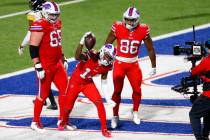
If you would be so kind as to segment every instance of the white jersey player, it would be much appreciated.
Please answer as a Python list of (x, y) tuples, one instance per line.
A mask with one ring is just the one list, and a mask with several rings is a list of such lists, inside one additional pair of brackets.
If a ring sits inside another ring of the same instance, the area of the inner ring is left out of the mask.
[[(29, 28), (32, 23), (33, 22), (38, 20), (42, 18), (42, 14), (41, 12), (42, 8), (42, 4), (46, 1), (44, 0), (29, 0), (29, 6), (31, 10), (28, 14), (27, 12), (27, 19), (29, 22)], [(18, 49), (19, 56), (20, 55), (22, 55), (25, 47), (28, 45), (30, 37), (30, 33), (31, 34), (29, 30), (28, 29), (27, 33)]]

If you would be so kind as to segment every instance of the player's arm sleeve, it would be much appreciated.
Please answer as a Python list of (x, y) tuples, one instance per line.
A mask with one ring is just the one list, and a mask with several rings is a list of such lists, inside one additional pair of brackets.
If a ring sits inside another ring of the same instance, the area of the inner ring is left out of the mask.
[(29, 48), (29, 52), (32, 60), (35, 66), (37, 63), (40, 63), (39, 56), (39, 47), (38, 46), (30, 45)]
[(27, 33), (23, 40), (21, 44), (22, 47), (25, 47), (28, 43), (29, 45), (29, 41), (31, 32), (29, 31), (27, 31)]
[(201, 61), (198, 65), (193, 68), (192, 69), (191, 71), (192, 75), (199, 75), (203, 73), (204, 71), (205, 73), (206, 67), (205, 66), (209, 64), (207, 62), (206, 64), (206, 59), (205, 58), (202, 60)]
[(30, 45), (29, 50), (31, 58), (32, 59), (38, 58), (39, 56), (39, 47), (38, 46)]
[(144, 30), (145, 34), (144, 32), (145, 36), (144, 39), (147, 39), (145, 38), (150, 37), (150, 27), (149, 26), (145, 24), (146, 25), (142, 25), (144, 26)]
[(44, 32), (44, 25), (41, 24), (43, 23), (37, 22), (33, 22), (29, 29), (31, 32)]
[[(39, 45), (29, 44), (30, 45), (29, 47), (29, 51), (31, 58), (32, 59), (34, 63), (39, 62)], [(44, 28), (41, 22), (33, 22), (29, 29), (31, 33), (32, 36), (33, 32), (43, 32), (44, 30)]]

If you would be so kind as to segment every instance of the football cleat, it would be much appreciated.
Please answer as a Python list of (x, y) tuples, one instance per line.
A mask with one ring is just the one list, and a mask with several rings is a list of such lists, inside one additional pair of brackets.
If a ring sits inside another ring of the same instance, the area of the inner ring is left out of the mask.
[(141, 121), (139, 116), (138, 111), (133, 111), (133, 122), (138, 125), (139, 125)]
[(119, 121), (119, 116), (113, 116), (112, 120), (111, 121), (111, 128), (115, 129), (116, 128), (117, 128)]
[(58, 120), (57, 124), (58, 130), (62, 131), (65, 130), (66, 122), (61, 120)]
[(44, 130), (43, 127), (41, 123), (39, 122), (32, 122), (31, 125), (31, 129), (32, 129), (38, 132), (43, 133), (45, 132), (45, 128)]
[(67, 124), (66, 127), (66, 129), (70, 131), (74, 131), (78, 129), (77, 128), (76, 126), (71, 124)]
[[(46, 100), (45, 100), (43, 105), (46, 106), (47, 104)], [(36, 100), (31, 101), (34, 103), (35, 101)]]
[(58, 108), (56, 104), (52, 104), (48, 106), (47, 109), (55, 110), (59, 109)]
[(102, 130), (102, 134), (105, 138), (106, 137), (110, 138), (111, 137), (111, 133), (106, 129), (104, 129)]
[(76, 126), (71, 124), (67, 124), (63, 121), (60, 120), (57, 122), (58, 130), (62, 131), (66, 130), (73, 131), (77, 130), (77, 127)]

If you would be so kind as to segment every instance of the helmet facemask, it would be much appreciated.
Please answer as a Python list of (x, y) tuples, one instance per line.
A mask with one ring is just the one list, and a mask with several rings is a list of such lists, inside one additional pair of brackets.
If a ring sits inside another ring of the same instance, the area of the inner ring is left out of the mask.
[(111, 64), (112, 64), (113, 60), (113, 59), (108, 52), (105, 52), (101, 58), (100, 57), (100, 61), (99, 59), (101, 65), (107, 66)]
[(51, 23), (55, 23), (58, 19), (60, 15), (61, 14), (54, 14), (48, 13), (48, 17), (47, 20)]
[(124, 18), (124, 22), (127, 29), (131, 30), (135, 28), (138, 24), (139, 23), (138, 19), (134, 19)]

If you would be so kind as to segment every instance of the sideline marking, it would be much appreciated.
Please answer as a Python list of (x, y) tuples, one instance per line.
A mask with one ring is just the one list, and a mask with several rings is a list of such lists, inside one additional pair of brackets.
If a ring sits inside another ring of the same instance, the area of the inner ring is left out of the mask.
[[(124, 133), (129, 134), (137, 134), (135, 135), (142, 134), (151, 134), (156, 135), (171, 136), (187, 136), (185, 137), (189, 136), (193, 136), (193, 134), (180, 134), (170, 133), (166, 133), (150, 132), (134, 132), (130, 131), (132, 132), (126, 131), (112, 131), (112, 133), (121, 134), (121, 133), (126, 134)], [(14, 126), (0, 125), (1, 128), (17, 128), (28, 129), (32, 129), (28, 126)], [(90, 132), (101, 133), (101, 130), (91, 130), (77, 129), (78, 132)], [(53, 128), (45, 127), (46, 130), (57, 130), (57, 128)]]
[[(31, 10), (25, 10), (27, 11), (22, 11), (9, 14), (0, 16), (0, 19), (5, 19), (6, 18), (15, 16), (25, 14), (29, 12)], [(75, 0), (73, 1), (64, 2), (57, 4), (60, 6), (62, 6), (72, 4), (82, 2), (87, 0)]]

